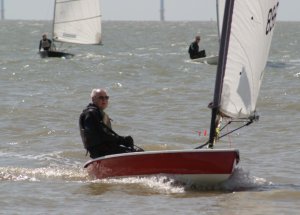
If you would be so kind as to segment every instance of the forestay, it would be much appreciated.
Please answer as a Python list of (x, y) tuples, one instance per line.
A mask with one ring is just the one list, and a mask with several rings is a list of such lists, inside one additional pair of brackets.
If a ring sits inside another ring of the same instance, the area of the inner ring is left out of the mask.
[(226, 62), (220, 105), (220, 112), (232, 118), (248, 118), (254, 114), (258, 96), (264, 72), (270, 48), (276, 16), (277, 10), (279, 4), (279, 0), (234, 0), (234, 9), (233, 9), (228, 52), (225, 62)]
[(99, 0), (56, 0), (55, 2), (53, 26), (53, 40), (61, 42), (75, 43), (80, 44), (101, 44), (101, 20), (100, 5)]

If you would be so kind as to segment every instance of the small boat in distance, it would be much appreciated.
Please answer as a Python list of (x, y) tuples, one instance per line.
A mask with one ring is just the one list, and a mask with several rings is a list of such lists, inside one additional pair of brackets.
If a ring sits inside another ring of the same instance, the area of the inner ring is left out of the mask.
[[(239, 150), (231, 148), (225, 149), (215, 149), (215, 142), (221, 138), (241, 128), (250, 125), (259, 118), (256, 112), (256, 106), (264, 71), (269, 53), (276, 19), (277, 9), (279, 4), (279, 0), (253, 0), (249, 1), (241, 0), (227, 0), (225, 6), (222, 33), (219, 54), (219, 62), (217, 68), (213, 101), (209, 106), (211, 109), (211, 122), (209, 140), (204, 144), (193, 149), (185, 150), (148, 151), (109, 155), (90, 160), (84, 164), (84, 168), (87, 168), (89, 174), (98, 179), (143, 176), (164, 175), (180, 182), (207, 185), (217, 184), (225, 181), (231, 176), (240, 159)], [(235, 128), (224, 133), (223, 129), (230, 124), (231, 127), (234, 123)], [(226, 119), (227, 124), (222, 125), (222, 119)], [(243, 126), (238, 126), (241, 122)]]
[[(218, 42), (220, 45), (221, 31), (222, 31), (223, 17), (225, 5), (226, 0), (216, 0), (216, 17), (217, 21), (218, 39), (219, 40)], [(219, 59), (218, 55), (211, 55), (205, 57), (193, 59), (192, 62), (202, 63), (212, 65), (218, 65), (218, 59)]]
[(39, 52), (41, 58), (53, 57), (62, 58), (66, 58), (68, 59), (73, 57), (75, 55), (73, 54), (64, 52), (56, 51), (49, 50), (45, 51), (47, 50), (43, 50)]
[(52, 42), (53, 48), (49, 51), (40, 51), (39, 53), (42, 58), (47, 57), (62, 57), (69, 58), (74, 56), (74, 54), (69, 53), (62, 51), (56, 50), (54, 42), (64, 43), (81, 44), (90, 44), (94, 45), (101, 44), (101, 16), (100, 5), (99, 0), (81, 0), (71, 1), (59, 0), (55, 0), (54, 7), (53, 27), (52, 32)]
[(212, 65), (218, 65), (218, 58), (220, 58), (216, 55), (212, 55), (210, 56), (204, 57), (193, 59), (192, 58), (192, 62), (202, 63)]

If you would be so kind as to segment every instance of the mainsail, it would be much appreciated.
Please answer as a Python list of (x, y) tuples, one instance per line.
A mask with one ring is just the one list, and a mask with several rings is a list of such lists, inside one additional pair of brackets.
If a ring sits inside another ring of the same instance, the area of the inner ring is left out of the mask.
[(99, 0), (56, 0), (54, 9), (53, 32), (53, 41), (72, 43), (83, 44), (101, 44), (101, 20), (100, 5)]
[(219, 62), (217, 70), (214, 98), (212, 106), (212, 115), (210, 139), (209, 142), (211, 147), (214, 141), (217, 124), (216, 120), (218, 115), (238, 119), (246, 118), (251, 119), (255, 113), (257, 100), (268, 56), (270, 48), (276, 17), (279, 0), (227, 0), (225, 6), (220, 49), (219, 52)]
[(273, 29), (275, 22), (277, 10), (279, 4), (279, 0), (234, 0), (234, 9), (233, 9), (229, 43), (223, 84), (220, 106), (220, 111), (226, 115), (235, 118), (248, 118), (254, 113), (259, 92), (269, 52), (273, 33)]

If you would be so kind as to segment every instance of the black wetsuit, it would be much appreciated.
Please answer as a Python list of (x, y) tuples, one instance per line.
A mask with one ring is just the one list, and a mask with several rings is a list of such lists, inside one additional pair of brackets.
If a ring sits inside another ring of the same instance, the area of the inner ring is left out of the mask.
[(133, 139), (129, 136), (126, 137), (120, 136), (113, 131), (110, 126), (105, 124), (104, 119), (105, 117), (109, 117), (103, 111), (93, 104), (89, 104), (83, 111), (79, 119), (80, 133), (84, 146), (90, 154), (90, 158), (95, 158), (106, 155), (113, 154), (123, 153), (135, 151), (133, 147)]
[(51, 48), (52, 41), (50, 39), (46, 39), (44, 40), (45, 39), (40, 40), (39, 47), (39, 52), (41, 49), (42, 48), (47, 51)]
[(201, 50), (199, 53), (199, 47), (197, 42), (195, 41), (190, 44), (188, 52), (189, 52), (191, 60), (192, 59), (200, 58), (202, 57), (206, 57), (206, 55), (205, 50)]

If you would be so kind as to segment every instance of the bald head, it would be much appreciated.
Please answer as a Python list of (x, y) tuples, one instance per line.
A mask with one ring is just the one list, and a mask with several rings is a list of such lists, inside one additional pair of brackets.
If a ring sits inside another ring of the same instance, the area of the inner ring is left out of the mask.
[(93, 101), (93, 97), (94, 98), (100, 93), (107, 93), (105, 89), (93, 89), (91, 92), (90, 96)]

